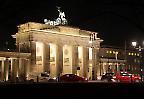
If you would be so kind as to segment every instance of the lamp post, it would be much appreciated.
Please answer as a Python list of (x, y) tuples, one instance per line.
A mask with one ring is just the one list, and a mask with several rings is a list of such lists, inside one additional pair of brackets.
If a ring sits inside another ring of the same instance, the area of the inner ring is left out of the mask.
[(116, 74), (118, 71), (118, 52), (116, 50), (115, 54), (116, 64)]
[[(133, 47), (138, 50), (140, 54), (140, 59), (139, 64), (140, 68), (139, 66), (140, 72), (141, 82), (142, 80), (143, 77), (142, 76), (142, 69), (143, 71), (141, 64), (142, 66), (142, 51), (144, 48), (142, 47), (140, 46), (142, 45), (138, 45), (136, 41), (133, 41), (132, 44)], [(137, 48), (137, 46), (138, 46), (138, 47)]]

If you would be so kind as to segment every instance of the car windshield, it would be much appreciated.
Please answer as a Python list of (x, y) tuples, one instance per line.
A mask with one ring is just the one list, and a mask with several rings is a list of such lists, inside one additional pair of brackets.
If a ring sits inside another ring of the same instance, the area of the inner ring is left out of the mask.
[(109, 76), (113, 76), (114, 73), (106, 73), (105, 75)]
[(49, 77), (49, 74), (46, 72), (42, 73), (41, 72), (41, 77)]

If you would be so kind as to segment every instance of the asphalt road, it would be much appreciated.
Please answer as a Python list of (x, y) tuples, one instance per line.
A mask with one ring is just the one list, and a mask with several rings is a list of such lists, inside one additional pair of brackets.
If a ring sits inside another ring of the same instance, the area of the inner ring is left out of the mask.
[(129, 97), (135, 97), (143, 95), (144, 89), (144, 83), (102, 83), (92, 82), (94, 83), (89, 82), (87, 83), (29, 83), (9, 84), (11, 83), (0, 84), (1, 96), (8, 97), (8, 96), (15, 97), (24, 97), (22, 98), (35, 97), (55, 97), (59, 98), (64, 97), (70, 97), (66, 99), (76, 98), (74, 97), (78, 96), (79, 98), (84, 97), (107, 97), (105, 98), (114, 97), (124, 98)]

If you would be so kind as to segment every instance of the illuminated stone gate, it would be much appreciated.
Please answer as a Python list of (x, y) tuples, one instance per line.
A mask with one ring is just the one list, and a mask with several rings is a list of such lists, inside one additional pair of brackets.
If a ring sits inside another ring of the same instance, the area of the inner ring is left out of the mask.
[(97, 54), (99, 50), (100, 44), (103, 40), (99, 38), (97, 38), (97, 33), (95, 32), (88, 31), (77, 28), (66, 26), (60, 26), (62, 25), (57, 26), (53, 26), (46, 24), (30, 22), (24, 24), (22, 24), (18, 26), (18, 33), (17, 33), (12, 37), (16, 38), (17, 49), (21, 52), (31, 53), (31, 58), (30, 71), (29, 76), (32, 74), (38, 75), (43, 72), (49, 72), (51, 77), (56, 77), (63, 74), (70, 73), (77, 74), (77, 75), (95, 79), (96, 77), (97, 70), (98, 66), (98, 56)]

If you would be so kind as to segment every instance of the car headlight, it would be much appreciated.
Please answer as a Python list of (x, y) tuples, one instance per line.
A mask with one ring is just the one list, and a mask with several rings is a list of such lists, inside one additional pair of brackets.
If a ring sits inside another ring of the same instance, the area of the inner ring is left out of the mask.
[(58, 78), (54, 77), (52, 78), (55, 80)]

